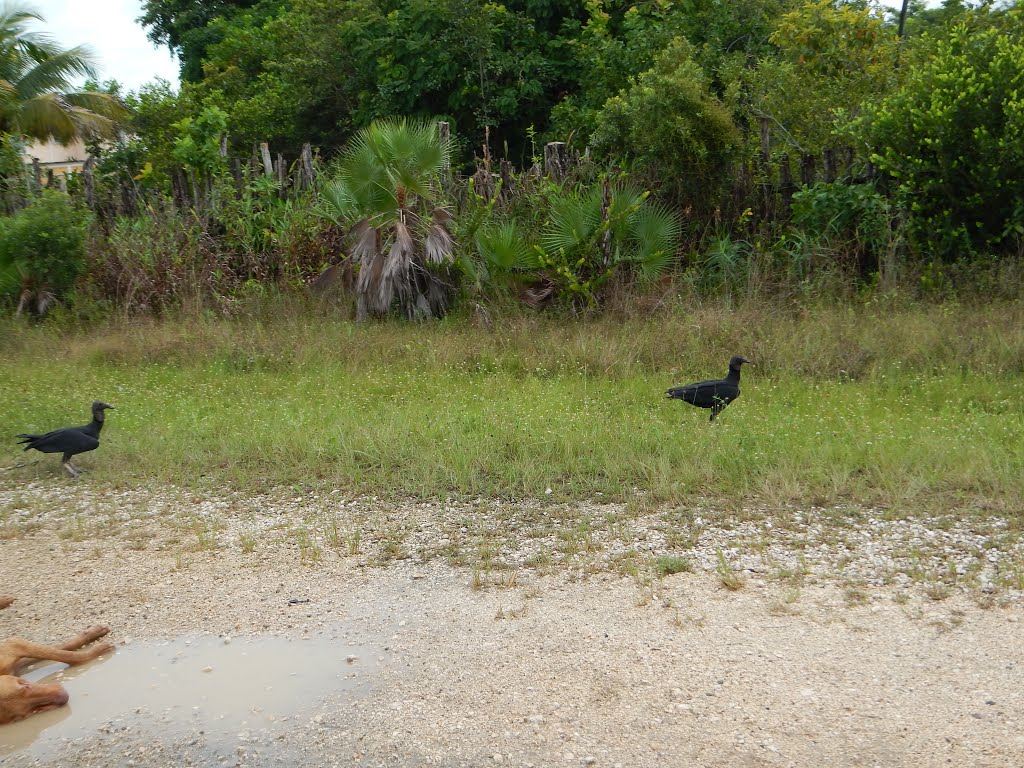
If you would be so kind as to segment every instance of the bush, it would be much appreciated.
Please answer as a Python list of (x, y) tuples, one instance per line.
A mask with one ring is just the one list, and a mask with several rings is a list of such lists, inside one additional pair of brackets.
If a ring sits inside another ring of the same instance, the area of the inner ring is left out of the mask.
[(56, 299), (71, 287), (80, 273), (84, 263), (87, 214), (73, 206), (66, 195), (55, 191), (47, 190), (26, 208), (4, 221), (0, 229), (0, 291), (17, 296), (19, 313), (30, 306), (39, 314), (43, 314)]
[(892, 237), (891, 224), (894, 216), (891, 203), (872, 186), (865, 184), (817, 183), (794, 193), (792, 210), (793, 222), (798, 229), (832, 249), (840, 266), (854, 269), (863, 277), (878, 270), (880, 257), (890, 245)]
[(923, 51), (911, 65), (902, 86), (871, 109), (857, 125), (862, 137), (874, 152), (872, 159), (893, 181), (896, 199), (906, 207), (917, 243), (934, 257), (950, 263), (964, 254), (989, 250), (1006, 251), (1024, 236), (1024, 95), (1024, 11), (1011, 11), (1004, 14), (989, 14), (957, 25), (937, 39), (924, 38)]
[(740, 143), (740, 136), (729, 111), (710, 93), (708, 78), (691, 54), (691, 45), (678, 38), (659, 56), (654, 67), (641, 75), (632, 86), (606, 102), (598, 118), (599, 125), (592, 139), (595, 151), (614, 157), (623, 157), (639, 170), (659, 180), (663, 185), (672, 185), (680, 196), (697, 209), (713, 208), (730, 176), (731, 166)]

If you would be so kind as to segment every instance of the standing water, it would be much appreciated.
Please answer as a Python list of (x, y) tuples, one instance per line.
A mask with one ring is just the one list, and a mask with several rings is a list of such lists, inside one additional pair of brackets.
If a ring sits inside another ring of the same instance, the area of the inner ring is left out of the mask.
[(139, 642), (117, 647), (116, 651), (78, 668), (45, 661), (20, 676), (33, 682), (60, 682), (69, 693), (69, 704), (0, 728), (0, 756), (24, 751), (41, 758), (70, 740), (87, 737), (105, 728), (128, 726), (139, 732), (152, 727), (154, 734), (187, 736), (202, 731), (210, 743), (232, 743), (241, 729), (272, 735), (293, 718), (309, 713), (327, 696), (357, 698), (365, 694), (373, 682), (381, 649), (328, 637), (289, 638), (277, 636), (229, 638), (203, 636), (163, 642)]

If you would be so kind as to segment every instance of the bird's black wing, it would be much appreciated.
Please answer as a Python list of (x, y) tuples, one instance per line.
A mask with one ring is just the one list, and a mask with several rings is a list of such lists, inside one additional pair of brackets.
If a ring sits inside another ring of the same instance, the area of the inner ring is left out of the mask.
[(668, 390), (669, 397), (683, 400), (697, 406), (710, 408), (717, 402), (729, 402), (738, 395), (738, 388), (724, 380), (708, 380)]
[(98, 438), (86, 433), (79, 427), (66, 427), (41, 435), (19, 435), (18, 438), (29, 438), (21, 440), (27, 450), (31, 448), (46, 453), (66, 453), (75, 454), (87, 452), (96, 449), (99, 444)]

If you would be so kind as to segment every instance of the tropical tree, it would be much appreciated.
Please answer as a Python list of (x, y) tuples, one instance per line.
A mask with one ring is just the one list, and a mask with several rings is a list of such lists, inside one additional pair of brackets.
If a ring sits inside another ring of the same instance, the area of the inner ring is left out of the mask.
[(353, 242), (351, 255), (360, 266), (357, 282), (357, 320), (387, 315), (396, 300), (403, 314), (410, 320), (443, 315), (454, 295), (450, 268), (453, 262), (453, 242), (448, 226), (450, 215), (439, 203), (438, 179), (450, 156), (450, 147), (429, 123), (398, 118), (375, 121), (360, 131), (342, 153), (335, 179), (323, 190), (323, 214), (347, 228)]
[(72, 89), (71, 81), (78, 76), (95, 77), (93, 54), (87, 46), (78, 46), (64, 51), (47, 35), (28, 29), (32, 22), (45, 21), (32, 7), (15, 2), (7, 2), (0, 6), (0, 133), (20, 134), (39, 140), (53, 139), (63, 143), (85, 136), (111, 134), (119, 122), (127, 117), (127, 111), (116, 97), (108, 93)]

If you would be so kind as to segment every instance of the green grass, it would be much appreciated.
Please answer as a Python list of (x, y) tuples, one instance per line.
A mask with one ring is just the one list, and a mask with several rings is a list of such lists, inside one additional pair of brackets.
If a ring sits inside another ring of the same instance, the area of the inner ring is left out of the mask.
[[(148, 481), (257, 490), (285, 486), (329, 487), (390, 497), (496, 496), (509, 498), (628, 499), (643, 490), (651, 503), (701, 498), (830, 504), (845, 502), (912, 508), (963, 506), (1020, 508), (1024, 455), (1024, 312), (1016, 305), (982, 312), (960, 307), (820, 310), (810, 313), (699, 308), (648, 319), (576, 321), (512, 318), (487, 331), (459, 319), (423, 326), (384, 324), (361, 327), (308, 313), (232, 321), (150, 323), (71, 332), (11, 323), (0, 346), (0, 398), (6, 405), (8, 432), (35, 431), (87, 420), (88, 403), (95, 397), (114, 404), (100, 449), (77, 462), (91, 471), (85, 482), (136, 484)], [(724, 373), (725, 361), (736, 351), (763, 364), (744, 371), (743, 395), (711, 426), (706, 412), (663, 398), (667, 386)], [(3, 465), (39, 458), (38, 463), (0, 473), (0, 484), (58, 475), (58, 458), (19, 453), (11, 442)]]
[(684, 557), (669, 555), (663, 555), (656, 558), (654, 564), (654, 569), (656, 574), (663, 577), (669, 575), (693, 571), (693, 565), (690, 560)]

